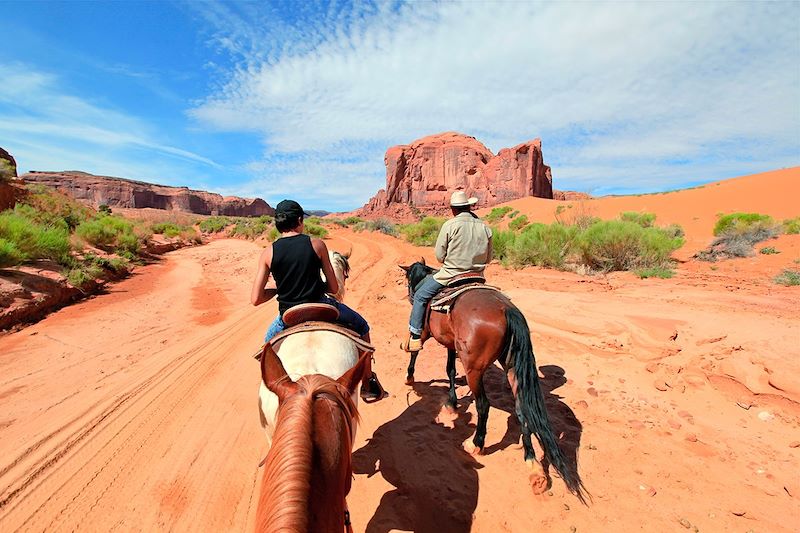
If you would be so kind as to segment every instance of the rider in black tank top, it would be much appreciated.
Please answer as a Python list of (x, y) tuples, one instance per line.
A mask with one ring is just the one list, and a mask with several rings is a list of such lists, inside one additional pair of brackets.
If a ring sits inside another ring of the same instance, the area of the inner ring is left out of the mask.
[(278, 287), (277, 298), (281, 315), (290, 308), (303, 303), (318, 302), (325, 292), (326, 286), (320, 277), (321, 262), (312, 246), (310, 237), (305, 234), (301, 234), (280, 238), (273, 243), (273, 254), (271, 270)]

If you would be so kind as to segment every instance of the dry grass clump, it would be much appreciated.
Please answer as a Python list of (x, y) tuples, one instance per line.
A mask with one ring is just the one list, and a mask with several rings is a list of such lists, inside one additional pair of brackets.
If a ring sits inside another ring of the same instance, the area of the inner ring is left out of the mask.
[(774, 282), (786, 286), (796, 286), (800, 285), (800, 271), (792, 270), (788, 269), (784, 269), (781, 274), (780, 274), (774, 278)]

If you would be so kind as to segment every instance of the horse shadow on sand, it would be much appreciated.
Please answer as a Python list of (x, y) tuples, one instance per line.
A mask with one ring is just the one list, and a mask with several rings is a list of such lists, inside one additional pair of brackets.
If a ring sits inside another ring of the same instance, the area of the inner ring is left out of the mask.
[[(371, 476), (379, 472), (395, 489), (384, 494), (376, 511), (366, 526), (366, 533), (384, 533), (394, 530), (441, 533), (465, 533), (470, 531), (479, 493), (478, 470), (484, 467), (462, 449), (462, 443), (474, 434), (475, 427), (467, 410), (473, 399), (471, 394), (459, 399), (456, 420), (452, 429), (439, 424), (435, 420), (447, 398), (447, 379), (437, 379), (427, 382), (415, 382), (408, 399), (416, 392), (418, 399), (396, 418), (380, 426), (366, 444), (353, 454), (354, 473)], [(551, 392), (565, 383), (564, 370), (558, 366), (548, 365), (539, 368), (545, 377), (540, 381), (554, 433), (568, 462), (575, 465), (582, 427), (570, 408)], [(522, 448), (516, 449), (520, 436), (520, 427), (514, 411), (514, 400), (504, 372), (493, 364), (484, 375), (484, 383), (491, 406), (507, 413), (507, 429), (500, 442), (486, 445), (485, 454), (491, 454), (513, 446), (519, 455), (519, 467), (524, 468)], [(456, 380), (457, 385), (466, 385), (462, 375)], [(527, 486), (519, 490), (531, 490)]]

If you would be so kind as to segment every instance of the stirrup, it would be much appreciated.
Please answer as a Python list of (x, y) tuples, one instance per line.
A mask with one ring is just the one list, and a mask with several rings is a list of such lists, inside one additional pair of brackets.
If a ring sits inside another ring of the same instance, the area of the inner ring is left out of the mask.
[(422, 347), (422, 339), (414, 339), (409, 336), (406, 340), (401, 343), (401, 349), (407, 352), (416, 352), (421, 351)]

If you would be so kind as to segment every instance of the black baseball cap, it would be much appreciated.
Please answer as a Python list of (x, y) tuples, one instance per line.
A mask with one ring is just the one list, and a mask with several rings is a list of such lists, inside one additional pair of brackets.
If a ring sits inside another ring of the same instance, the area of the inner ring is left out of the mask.
[(286, 199), (288, 200), (283, 200), (276, 205), (275, 210), (275, 218), (282, 214), (284, 218), (289, 219), (298, 218), (302, 216), (311, 216), (310, 214), (304, 211), (300, 204), (295, 201)]

